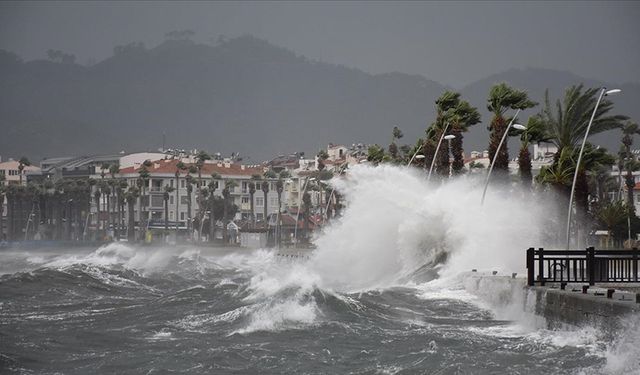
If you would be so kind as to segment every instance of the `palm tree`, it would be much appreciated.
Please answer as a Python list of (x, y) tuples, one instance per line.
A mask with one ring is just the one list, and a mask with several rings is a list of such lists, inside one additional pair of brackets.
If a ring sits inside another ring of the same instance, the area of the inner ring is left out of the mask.
[(509, 119), (504, 116), (507, 109), (518, 109), (522, 110), (533, 107), (538, 103), (529, 100), (527, 93), (510, 87), (506, 83), (501, 83), (493, 86), (490, 90), (487, 107), (488, 110), (494, 114), (489, 128), (490, 132), (489, 155), (490, 160), (495, 160), (494, 171), (503, 171), (505, 175), (508, 170), (509, 157), (507, 145), (505, 143), (500, 150), (497, 150), (504, 133), (507, 129)]
[(229, 209), (231, 205), (231, 190), (235, 188), (238, 184), (233, 180), (225, 181), (225, 186), (222, 192), (224, 200), (223, 211), (223, 240), (226, 245), (228, 242), (228, 234), (227, 225), (229, 220), (228, 215), (229, 217)]
[(136, 201), (138, 200), (139, 192), (138, 188), (136, 186), (132, 186), (128, 188), (125, 194), (125, 199), (127, 203), (128, 210), (128, 214), (127, 237), (129, 242), (135, 242), (135, 227), (134, 206)]
[(449, 126), (448, 121), (451, 114), (447, 112), (459, 105), (459, 101), (460, 94), (452, 91), (446, 91), (435, 101), (436, 107), (436, 119), (426, 131), (426, 139), (422, 146), (424, 156), (425, 168), (431, 165), (434, 158), (436, 158), (436, 172), (443, 174), (448, 174), (449, 168), (449, 149), (448, 144), (443, 147), (442, 144), (438, 151), (438, 155), (435, 155), (437, 145), (445, 129)]
[(196, 161), (196, 166), (198, 175), (197, 190), (198, 195), (197, 195), (196, 199), (198, 203), (198, 217), (202, 220), (204, 217), (204, 213), (206, 205), (204, 200), (201, 195), (203, 185), (202, 178), (202, 169), (204, 165), (206, 160), (210, 160), (211, 156), (206, 152), (201, 150), (195, 157)]
[(267, 198), (269, 190), (269, 183), (267, 180), (263, 180), (261, 184), (261, 189), (263, 193), (264, 197), (264, 206), (263, 213), (264, 211), (263, 219), (265, 223), (265, 228), (269, 227), (268, 226), (268, 222), (267, 217), (268, 213)]
[(144, 236), (146, 229), (146, 221), (147, 219), (145, 213), (146, 203), (144, 202), (146, 194), (146, 189), (150, 175), (145, 164), (144, 163), (139, 172), (139, 176), (136, 182), (137, 186), (139, 190), (139, 196), (138, 200), (139, 204), (139, 238), (144, 240)]
[[(309, 235), (310, 228), (309, 230), (310, 212), (312, 204), (310, 193), (306, 192), (305, 192), (302, 199), (304, 207), (303, 212), (304, 221), (305, 237), (304, 235), (305, 243), (308, 239)], [(298, 225), (298, 223), (295, 224)]]
[(24, 156), (19, 159), (18, 169), (19, 173), (19, 184), (22, 185), (22, 181), (23, 171), (26, 166), (31, 166), (31, 162)]
[[(426, 133), (427, 137), (421, 147), (425, 156), (425, 167), (430, 166), (434, 157), (436, 158), (436, 171), (441, 175), (448, 175), (450, 167), (449, 152), (453, 153), (453, 161), (451, 168), (456, 174), (461, 172), (464, 167), (463, 137), (462, 133), (468, 131), (469, 127), (480, 122), (480, 115), (476, 108), (471, 106), (468, 102), (460, 99), (460, 94), (452, 91), (445, 91), (436, 101), (436, 121), (428, 128)], [(449, 148), (449, 143), (441, 144), (438, 155), (434, 155), (437, 145), (440, 140), (445, 129), (456, 136), (451, 142), (451, 151)]]
[(177, 240), (178, 232), (180, 219), (179, 215), (180, 193), (180, 188), (179, 184), (180, 172), (186, 169), (186, 165), (181, 161), (177, 161), (179, 162), (176, 165), (176, 170), (174, 175), (175, 177), (176, 185), (175, 187), (176, 195), (176, 242)]
[(4, 238), (4, 226), (3, 222), (4, 210), (4, 206), (6, 190), (6, 186), (5, 186), (4, 182), (6, 178), (5, 178), (4, 174), (0, 174), (0, 240), (1, 242)]
[(556, 163), (549, 166), (543, 166), (541, 169), (539, 175), (535, 178), (538, 182), (544, 185), (549, 185), (557, 193), (561, 196), (564, 196), (568, 202), (570, 188), (575, 168), (575, 163), (572, 158), (572, 154), (569, 149), (564, 149), (561, 154)]
[(192, 207), (193, 191), (194, 179), (192, 175), (197, 172), (197, 168), (192, 165), (187, 168), (187, 174), (185, 177), (187, 193), (187, 228), (190, 238), (192, 238), (193, 232)]
[(628, 208), (623, 201), (617, 200), (619, 201), (609, 202), (600, 206), (596, 212), (596, 217), (600, 223), (606, 227), (608, 232), (607, 237), (607, 248), (609, 248), (611, 244), (610, 240), (611, 238), (611, 233), (615, 227), (623, 223), (628, 216)]
[(169, 186), (170, 185), (166, 185), (164, 188), (163, 198), (164, 202), (164, 213), (165, 235), (169, 234), (168, 233), (168, 222), (169, 206), (168, 208), (170, 193), (174, 192), (174, 188)]
[(113, 196), (110, 202), (108, 202), (109, 210), (108, 208), (109, 216), (109, 223), (110, 227), (113, 224), (115, 238), (118, 238), (118, 231), (117, 220), (112, 220), (114, 219), (112, 213), (116, 211), (116, 207), (112, 207), (118, 205), (119, 183), (116, 179), (115, 175), (119, 173), (120, 170), (118, 162), (110, 165), (108, 170), (110, 175), (111, 179), (110, 183)]
[(215, 225), (216, 221), (214, 208), (215, 198), (215, 191), (217, 187), (217, 178), (219, 175), (215, 172), (212, 176), (212, 181), (208, 184), (209, 194), (208, 193), (209, 198), (208, 201), (210, 214), (209, 217), (209, 242), (213, 242), (215, 239)]
[(252, 182), (261, 180), (261, 176), (258, 174), (256, 174), (251, 177), (253, 181), (250, 182), (249, 183), (250, 204), (251, 216), (251, 220), (252, 228), (255, 228), (256, 224), (255, 213), (254, 201), (254, 197), (256, 190), (256, 186), (257, 182)]
[[(640, 166), (637, 161), (635, 161), (631, 150), (631, 146), (633, 143), (633, 136), (640, 133), (640, 129), (636, 123), (628, 122), (623, 125), (622, 130), (623, 135), (622, 142), (624, 149), (624, 164), (626, 171), (625, 183), (627, 190), (627, 203), (629, 207), (629, 213), (635, 215), (635, 207), (634, 203), (633, 190), (635, 186), (635, 181), (633, 175), (633, 171), (638, 170)], [(621, 154), (620, 160), (623, 159)]]
[(392, 132), (392, 137), (391, 142), (388, 149), (390, 157), (393, 159), (391, 160), (398, 162), (399, 160), (399, 150), (396, 141), (401, 139), (403, 136), (403, 132), (396, 126), (394, 126)]
[(453, 173), (457, 174), (461, 173), (464, 167), (463, 135), (462, 133), (468, 131), (470, 126), (480, 123), (480, 115), (476, 108), (471, 106), (467, 101), (460, 100), (454, 108), (449, 119), (448, 119), (451, 123), (451, 133), (456, 136), (451, 141), (451, 152), (453, 157), (452, 168)]
[(518, 163), (521, 181), (524, 187), (530, 189), (532, 182), (532, 169), (531, 156), (529, 150), (529, 145), (543, 142), (547, 142), (549, 138), (546, 131), (545, 124), (540, 115), (536, 115), (529, 118), (526, 129), (521, 132), (521, 147), (518, 156)]
[(281, 239), (281, 235), (280, 231), (281, 227), (281, 200), (282, 194), (284, 190), (284, 184), (282, 178), (279, 178), (277, 182), (276, 183), (276, 187), (278, 204), (277, 223), (277, 241), (278, 247), (279, 247)]
[[(597, 101), (598, 88), (587, 89), (583, 91), (583, 84), (567, 88), (563, 101), (557, 100), (554, 108), (550, 102), (548, 92), (545, 92), (545, 105), (542, 112), (542, 116), (551, 141), (558, 148), (556, 161), (565, 147), (573, 148), (583, 140), (591, 116)], [(607, 100), (602, 100), (594, 117), (593, 123), (590, 130), (589, 135), (597, 134), (615, 128), (621, 128), (627, 117), (620, 115), (607, 115), (613, 108), (613, 103)]]

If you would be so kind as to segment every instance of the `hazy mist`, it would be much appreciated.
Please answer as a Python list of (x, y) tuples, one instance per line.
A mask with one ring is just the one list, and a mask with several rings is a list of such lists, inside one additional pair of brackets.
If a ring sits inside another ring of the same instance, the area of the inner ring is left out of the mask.
[(110, 56), (115, 45), (138, 41), (151, 45), (159, 44), (167, 31), (189, 29), (195, 32), (194, 40), (201, 42), (215, 41), (221, 35), (233, 37), (249, 33), (313, 59), (355, 67), (374, 74), (394, 71), (421, 75), (447, 85), (458, 87), (510, 68), (532, 67), (565, 70), (588, 78), (617, 83), (640, 82), (640, 42), (640, 6), (638, 2), (404, 2), (72, 2), (0, 2), (0, 48), (14, 52), (26, 59), (44, 58), (46, 49), (58, 49), (76, 55), (79, 63), (98, 61)]

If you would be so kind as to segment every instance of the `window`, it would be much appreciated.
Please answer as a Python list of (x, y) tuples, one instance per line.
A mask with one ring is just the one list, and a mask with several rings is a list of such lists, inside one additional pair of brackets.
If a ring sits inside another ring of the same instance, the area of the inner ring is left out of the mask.
[(180, 181), (180, 186), (181, 188), (185, 188), (185, 181), (184, 179)]
[(173, 189), (174, 185), (174, 181), (172, 178), (170, 181), (170, 187), (172, 187)]
[(277, 197), (270, 197), (269, 201), (269, 205), (272, 207), (277, 207), (278, 205), (278, 201)]
[(263, 207), (264, 205), (264, 198), (262, 197), (255, 197), (255, 205), (258, 207)]
[(169, 202), (170, 204), (174, 204), (174, 195), (170, 195), (169, 198)]
[(242, 204), (248, 204), (250, 203), (249, 198), (250, 197), (247, 197), (243, 196), (242, 199)]
[(174, 219), (174, 213), (175, 212), (171, 211), (169, 213), (169, 220), (173, 221)]
[(188, 196), (184, 195), (186, 196), (180, 196), (180, 204), (186, 205), (187, 203), (188, 205)]
[(154, 207), (163, 207), (164, 203), (164, 200), (162, 195), (152, 195), (151, 198), (151, 206)]
[(248, 182), (244, 181), (243, 183), (242, 181), (242, 193), (248, 193)]
[(181, 212), (180, 215), (180, 220), (185, 220), (185, 212)]
[(270, 185), (270, 190), (273, 191), (277, 191), (277, 183), (273, 182)]
[(263, 214), (261, 213), (256, 213), (256, 220), (260, 221), (261, 220), (263, 219)]

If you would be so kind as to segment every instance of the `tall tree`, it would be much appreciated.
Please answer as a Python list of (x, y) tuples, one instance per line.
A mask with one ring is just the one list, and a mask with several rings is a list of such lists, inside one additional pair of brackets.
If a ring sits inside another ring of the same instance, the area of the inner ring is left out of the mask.
[(545, 128), (545, 124), (540, 115), (539, 114), (529, 117), (527, 124), (526, 129), (522, 131), (520, 135), (521, 145), (518, 157), (519, 172), (522, 184), (524, 188), (530, 189), (532, 184), (532, 165), (531, 156), (529, 150), (530, 145), (548, 141), (549, 137)]
[(238, 184), (233, 180), (225, 180), (225, 186), (222, 193), (224, 198), (223, 215), (223, 239), (225, 244), (227, 244), (229, 240), (228, 235), (228, 228), (227, 228), (229, 220), (230, 213), (230, 209), (232, 205), (231, 199), (231, 192)]
[(268, 226), (268, 217), (267, 219), (268, 213), (268, 201), (267, 199), (269, 191), (269, 184), (268, 180), (264, 180), (261, 184), (261, 189), (263, 193), (264, 197), (264, 214), (263, 219), (265, 224), (265, 228), (269, 227)]
[(180, 187), (179, 183), (181, 170), (182, 171), (186, 169), (186, 165), (181, 161), (176, 162), (176, 170), (174, 174), (176, 183), (175, 187), (176, 195), (175, 200), (176, 198), (176, 240), (177, 242), (180, 219), (179, 205), (180, 203)]
[(282, 179), (280, 177), (276, 183), (276, 187), (278, 204), (277, 221), (277, 232), (276, 230), (277, 235), (276, 239), (278, 247), (279, 245), (280, 247), (281, 237), (282, 237), (281, 232), (281, 209), (282, 205), (281, 204), (282, 194), (284, 190), (284, 183)]
[(128, 212), (127, 237), (129, 242), (134, 242), (136, 238), (135, 226), (134, 205), (138, 199), (139, 191), (136, 186), (130, 186), (126, 192), (124, 196), (127, 204)]
[(538, 104), (530, 100), (526, 92), (512, 88), (503, 82), (494, 86), (490, 89), (487, 107), (488, 110), (494, 114), (489, 128), (490, 132), (489, 157), (492, 162), (495, 157), (494, 171), (498, 172), (502, 171), (505, 176), (508, 171), (509, 156), (507, 144), (504, 144), (499, 151), (497, 149), (504, 134), (507, 129), (509, 118), (505, 117), (505, 112), (509, 109), (513, 110), (518, 109), (522, 110), (533, 107)]
[[(255, 212), (254, 201), (254, 196), (256, 191), (256, 187), (260, 180), (261, 180), (261, 176), (259, 175), (252, 175), (252, 180), (249, 184), (250, 204), (251, 216), (251, 220), (252, 228), (255, 228), (256, 224)], [(252, 182), (255, 181), (257, 182)]]
[(22, 185), (23, 175), (23, 171), (26, 166), (31, 166), (31, 162), (24, 156), (19, 159), (18, 169), (19, 173), (19, 184)]
[[(581, 143), (586, 132), (589, 122), (597, 101), (598, 93), (600, 89), (594, 88), (584, 90), (582, 85), (572, 86), (566, 90), (563, 100), (557, 100), (555, 106), (551, 104), (548, 92), (545, 92), (545, 101), (542, 116), (551, 141), (558, 149), (556, 156), (556, 161), (565, 147), (573, 148)], [(618, 115), (609, 115), (613, 108), (613, 102), (603, 99), (597, 109), (589, 135), (597, 134), (609, 130), (622, 127), (626, 116)]]
[(168, 185), (167, 184), (164, 188), (163, 196), (164, 204), (164, 213), (165, 237), (168, 233), (169, 227), (168, 223), (169, 219), (169, 201), (170, 195), (174, 190), (174, 188)]
[(476, 108), (471, 106), (467, 101), (460, 100), (452, 110), (445, 112), (448, 114), (451, 128), (451, 134), (455, 135), (455, 138), (451, 140), (451, 151), (453, 158), (452, 167), (451, 167), (454, 174), (460, 174), (464, 167), (463, 133), (468, 131), (471, 126), (480, 123), (480, 115)]
[(150, 176), (148, 169), (152, 164), (149, 160), (145, 160), (139, 170), (139, 176), (136, 182), (139, 189), (139, 233), (140, 231), (139, 238), (145, 241), (145, 237), (148, 217), (149, 216), (145, 213), (147, 204), (144, 199), (149, 200), (148, 195), (146, 195), (146, 190)]
[(640, 134), (640, 129), (636, 123), (628, 122), (622, 126), (622, 134), (623, 132), (622, 142), (624, 153), (624, 159), (621, 154), (619, 159), (624, 160), (623, 165), (626, 171), (625, 182), (627, 190), (627, 200), (630, 215), (635, 215), (635, 209), (633, 191), (635, 184), (635, 180), (632, 173), (640, 168), (639, 164), (635, 159), (633, 154), (631, 151), (631, 147), (633, 143), (633, 139), (634, 135)]

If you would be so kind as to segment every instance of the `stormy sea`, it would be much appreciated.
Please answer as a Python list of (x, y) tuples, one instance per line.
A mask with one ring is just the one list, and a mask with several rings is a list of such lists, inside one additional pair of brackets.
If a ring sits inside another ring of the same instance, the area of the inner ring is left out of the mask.
[(355, 169), (350, 179), (334, 182), (345, 194), (346, 210), (314, 238), (315, 250), (220, 248), (186, 245), (131, 245), (121, 241), (94, 248), (7, 249), (0, 251), (0, 373), (69, 374), (155, 374), (178, 373), (211, 374), (590, 374), (640, 374), (638, 323), (612, 337), (592, 327), (547, 329), (543, 318), (534, 315), (525, 293), (520, 297), (493, 299), (491, 290), (474, 290), (466, 281), (471, 268), (523, 275), (525, 248), (549, 240), (544, 206), (521, 198), (516, 192), (498, 200), (496, 189), (482, 208), (474, 181), (461, 179), (448, 184), (428, 187), (421, 176), (405, 169), (389, 167)]

